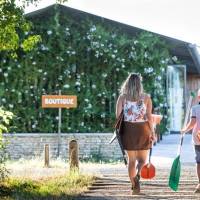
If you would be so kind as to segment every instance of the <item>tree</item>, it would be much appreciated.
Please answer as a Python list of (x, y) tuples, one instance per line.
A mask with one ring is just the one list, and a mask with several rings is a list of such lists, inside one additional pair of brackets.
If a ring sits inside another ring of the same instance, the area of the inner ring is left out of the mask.
[[(16, 50), (21, 49), (24, 51), (30, 51), (40, 40), (41, 42), (41, 37), (38, 35), (28, 35), (27, 34), (31, 29), (32, 26), (30, 22), (25, 19), (24, 14), (24, 10), (26, 6), (32, 3), (38, 4), (37, 3), (41, 0), (23, 0), (21, 6), (18, 5), (16, 0), (0, 0), (0, 48), (0, 52), (7, 52), (10, 54), (15, 57), (17, 56), (16, 51)], [(56, 0), (57, 3), (61, 3), (67, 1), (65, 0)], [(22, 41), (21, 37), (22, 35), (27, 35)]]

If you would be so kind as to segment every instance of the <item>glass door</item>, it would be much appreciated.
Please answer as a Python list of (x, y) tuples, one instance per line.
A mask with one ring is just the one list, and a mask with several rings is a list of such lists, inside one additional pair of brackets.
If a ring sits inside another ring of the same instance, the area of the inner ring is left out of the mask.
[(170, 133), (177, 133), (181, 130), (183, 123), (185, 111), (185, 102), (186, 82), (186, 66), (184, 65), (171, 65), (167, 67), (167, 98), (169, 111), (168, 109), (168, 115), (169, 119), (168, 126)]

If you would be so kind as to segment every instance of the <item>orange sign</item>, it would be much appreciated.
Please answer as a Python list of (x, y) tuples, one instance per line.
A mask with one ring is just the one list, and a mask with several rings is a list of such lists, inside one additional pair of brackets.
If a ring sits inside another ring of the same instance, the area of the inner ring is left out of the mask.
[(76, 108), (77, 106), (77, 96), (69, 95), (42, 95), (42, 108)]

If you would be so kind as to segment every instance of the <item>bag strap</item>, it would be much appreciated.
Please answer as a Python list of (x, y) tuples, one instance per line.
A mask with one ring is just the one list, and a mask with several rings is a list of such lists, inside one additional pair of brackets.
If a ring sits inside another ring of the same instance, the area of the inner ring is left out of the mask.
[(123, 119), (124, 115), (124, 103), (125, 105), (124, 100), (126, 103), (126, 98), (124, 98), (122, 102), (122, 110), (119, 116), (116, 120), (114, 127), (116, 128), (120, 127), (120, 125)]

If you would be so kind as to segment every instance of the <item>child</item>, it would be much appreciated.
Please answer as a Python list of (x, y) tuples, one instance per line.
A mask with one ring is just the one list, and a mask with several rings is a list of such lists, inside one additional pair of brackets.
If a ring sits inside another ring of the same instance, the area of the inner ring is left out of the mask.
[(199, 103), (196, 105), (192, 106), (191, 111), (191, 117), (189, 123), (181, 130), (181, 134), (183, 134), (191, 130), (192, 128), (192, 139), (194, 146), (195, 153), (196, 157), (195, 157), (197, 165), (197, 169), (196, 167), (198, 179), (199, 182), (195, 190), (195, 193), (200, 193), (200, 89), (199, 89), (197, 94)]

